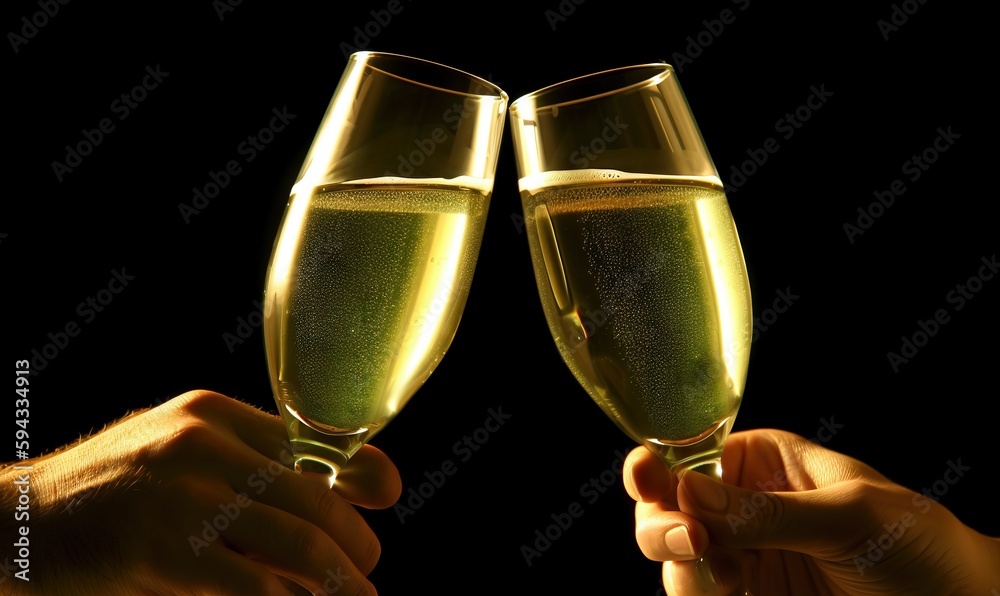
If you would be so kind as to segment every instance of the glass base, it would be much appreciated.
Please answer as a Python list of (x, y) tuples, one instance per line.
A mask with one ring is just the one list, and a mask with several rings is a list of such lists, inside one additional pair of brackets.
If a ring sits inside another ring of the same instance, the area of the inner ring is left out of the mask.
[[(682, 441), (673, 441), (653, 439), (646, 439), (643, 443), (648, 449), (654, 453), (672, 470), (676, 472), (695, 469), (708, 473), (721, 480), (721, 466), (720, 461), (724, 446), (734, 420), (732, 416), (720, 421), (698, 436)], [(712, 465), (718, 469), (712, 470)]]
[(290, 405), (285, 403), (281, 411), (290, 440), (295, 471), (299, 473), (313, 473), (325, 476), (331, 488), (340, 470), (363, 445), (370, 433), (367, 428), (344, 432), (332, 431), (320, 424), (311, 421), (299, 413)]

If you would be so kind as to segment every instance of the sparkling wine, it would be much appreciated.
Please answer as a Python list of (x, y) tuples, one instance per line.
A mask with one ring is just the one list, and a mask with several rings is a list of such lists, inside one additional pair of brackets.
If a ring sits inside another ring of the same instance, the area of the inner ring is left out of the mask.
[(293, 441), (333, 446), (348, 457), (393, 418), (436, 367), (455, 335), (469, 290), (488, 209), (489, 192), (471, 188), (386, 180), (376, 184), (340, 185), (315, 189), (312, 194), (292, 196), (268, 271), (264, 312), (265, 341), (274, 394)]
[(584, 170), (522, 180), (522, 198), (529, 243), (545, 315), (564, 361), (593, 399), (629, 436), (660, 454), (672, 466), (691, 458), (718, 457), (738, 409), (746, 379), (752, 324), (747, 274), (738, 235), (722, 187), (712, 180), (624, 175), (618, 172)]

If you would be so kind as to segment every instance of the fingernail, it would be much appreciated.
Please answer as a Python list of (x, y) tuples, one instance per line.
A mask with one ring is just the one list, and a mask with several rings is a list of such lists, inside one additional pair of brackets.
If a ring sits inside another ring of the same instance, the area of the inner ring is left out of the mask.
[(719, 481), (701, 473), (692, 471), (685, 474), (685, 480), (688, 490), (698, 506), (709, 511), (721, 511), (726, 507), (728, 499), (727, 493)]
[(694, 548), (686, 527), (682, 526), (678, 526), (669, 530), (664, 537), (666, 547), (675, 555), (683, 557), (692, 557), (694, 554)]

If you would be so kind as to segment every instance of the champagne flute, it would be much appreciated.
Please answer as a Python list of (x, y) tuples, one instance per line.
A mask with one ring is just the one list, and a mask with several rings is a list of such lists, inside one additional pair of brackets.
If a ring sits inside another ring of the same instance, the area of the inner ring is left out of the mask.
[(360, 51), (351, 56), (291, 191), (267, 270), (264, 307), (264, 334), (268, 367), (276, 403), (288, 432), (296, 471), (322, 473), (333, 487), (336, 474), (351, 456), (390, 422), (435, 369), (453, 340), (468, 294), (484, 230), (508, 99), (506, 93), (488, 81), (447, 66), (404, 55)]
[(561, 357), (592, 399), (631, 439), (647, 447), (675, 472), (696, 471), (721, 479), (721, 454), (739, 407), (746, 379), (752, 333), (751, 301), (747, 272), (737, 231), (716, 169), (671, 65), (653, 62), (600, 72), (559, 83), (521, 97), (511, 103), (510, 114), (525, 225), (542, 307)]

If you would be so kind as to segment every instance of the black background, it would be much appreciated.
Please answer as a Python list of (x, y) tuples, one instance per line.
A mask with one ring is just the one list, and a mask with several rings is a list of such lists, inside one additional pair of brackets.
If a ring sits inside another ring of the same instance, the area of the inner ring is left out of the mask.
[[(870, 2), (863, 11), (825, 2), (781, 8), (755, 0), (658, 4), (654, 10), (635, 0), (472, 3), (404, 1), (389, 23), (375, 27), (373, 15), (389, 2), (228, 4), (197, 3), (68, 3), (22, 43), (12, 39), (40, 9), (36, 2), (8, 2), (4, 8), (5, 195), (0, 220), (7, 362), (30, 357), (71, 321), (82, 329), (32, 380), (32, 451), (52, 450), (125, 414), (195, 388), (209, 388), (273, 411), (260, 330), (232, 347), (223, 340), (257, 309), (269, 255), (289, 190), (346, 62), (343, 45), (422, 56), (489, 78), (515, 98), (542, 86), (597, 70), (652, 61), (672, 61), (723, 179), (771, 136), (780, 148), (728, 195), (747, 259), (756, 315), (770, 322), (753, 345), (748, 384), (736, 428), (776, 427), (819, 438), (917, 491), (943, 479), (950, 460), (972, 468), (941, 497), (960, 519), (985, 533), (1000, 535), (992, 477), (996, 476), (996, 280), (986, 280), (961, 310), (946, 297), (997, 253), (993, 132), (986, 15), (959, 2)], [(594, 500), (580, 490), (633, 446), (591, 402), (560, 360), (543, 319), (524, 236), (508, 127), (475, 280), (458, 335), (440, 367), (394, 422), (373, 441), (396, 461), (404, 482), (404, 499), (448, 459), (458, 471), (402, 523), (393, 509), (365, 513), (382, 540), (383, 556), (371, 578), (384, 595), (419, 589), (441, 594), (587, 592), (654, 595), (659, 589), (659, 565), (643, 558), (634, 541), (633, 505), (618, 479)], [(243, 168), (204, 210), (185, 221), (178, 208), (234, 158)], [(520, 550), (575, 501), (585, 512), (529, 566)], [(894, 370), (886, 357), (940, 308), (950, 317), (910, 361)], [(116, 125), (78, 167), (58, 178), (52, 167), (105, 117)], [(236, 147), (284, 108), (296, 117), (250, 164)], [(169, 75), (122, 121), (111, 104), (157, 66)], [(481, 427), (491, 407), (512, 417), (464, 462), (452, 446)], [(852, 242), (845, 230), (897, 178), (907, 189)], [(114, 269), (135, 279), (88, 323), (76, 306), (107, 286)], [(949, 127), (958, 137), (915, 181), (903, 166)], [(832, 94), (789, 139), (775, 124), (805, 104), (814, 87)], [(781, 290), (798, 296), (784, 313), (766, 313)], [(880, 31), (896, 11), (898, 29)], [(367, 25), (374, 36), (354, 39)]]

